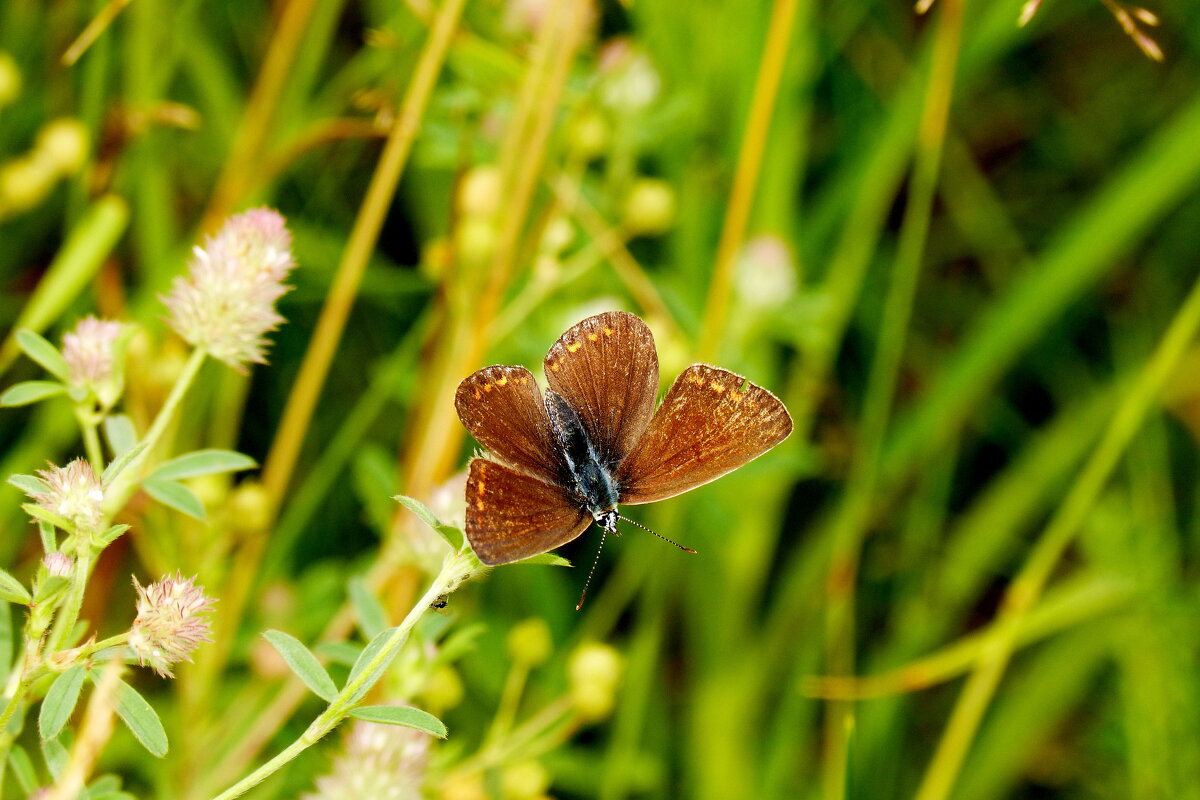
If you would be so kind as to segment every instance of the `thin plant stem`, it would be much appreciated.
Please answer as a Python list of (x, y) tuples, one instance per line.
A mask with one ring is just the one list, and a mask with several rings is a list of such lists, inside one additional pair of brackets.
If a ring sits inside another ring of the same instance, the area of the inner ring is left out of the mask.
[(111, 487), (106, 489), (103, 507), (107, 521), (126, 504), (136, 489), (140, 470), (155, 449), (173, 420), (185, 394), (193, 382), (207, 354), (202, 348), (196, 348), (192, 352), (142, 442), (144, 448), (127, 466)]
[(438, 598), (449, 593), (469, 575), (473, 565), (478, 563), (468, 550), (447, 557), (441, 570), (424, 594), (416, 603), (382, 646), (379, 651), (339, 693), (324, 711), (309, 726), (304, 733), (276, 756), (228, 789), (216, 796), (213, 800), (230, 800), (243, 794), (273, 774), (336, 727), (358, 705), (360, 692), (378, 678), (378, 673), (392, 661), (421, 617)]
[(95, 554), (90, 544), (82, 544), (76, 556), (73, 575), (65, 598), (56, 618), (54, 626), (42, 652), (53, 653), (61, 649), (72, 632), (78, 619), (91, 569), (94, 563)]
[[(368, 262), (407, 161), (451, 41), (458, 25), (465, 0), (446, 0), (439, 13), (369, 185), (329, 293), (306, 352), (264, 466), (263, 483), (274, 516), (291, 479), (300, 450)], [(205, 662), (215, 670), (223, 662), (234, 637), (230, 630), (236, 625), (255, 581), (268, 538), (265, 534), (247, 539), (223, 594), (216, 624), (218, 646)]]
[(916, 795), (917, 800), (943, 800), (950, 796), (978, 727), (997, 689), (1029, 615), (1059, 559), (1074, 538), (1103, 489), (1117, 463), (1200, 329), (1200, 280), (1197, 280), (1144, 369), (1119, 405), (1106, 431), (1064, 500), (1038, 540), (1018, 575), (1006, 591), (995, 627), (963, 689)]
[(263, 178), (256, 166), (260, 162), (283, 91), (290, 77), (297, 53), (318, 0), (290, 0), (284, 4), (278, 28), (270, 39), (270, 44), (231, 149), (213, 192), (201, 226), (204, 231), (214, 231), (248, 192), (252, 182)]
[(104, 458), (98, 434), (98, 421), (94, 412), (85, 406), (76, 404), (75, 414), (79, 424), (88, 460), (97, 475), (101, 474), (104, 468)]
[[(827, 664), (830, 675), (850, 675), (855, 669), (855, 594), (862, 542), (869, 524), (880, 477), (880, 463), (893, 403), (936, 192), (962, 32), (963, 0), (947, 0), (942, 5), (919, 134), (909, 198), (901, 225), (900, 241), (867, 386), (862, 423), (862, 449), (854, 465), (835, 527), (826, 610)], [(842, 800), (846, 793), (850, 736), (853, 729), (853, 706), (837, 699), (829, 704), (825, 721), (824, 796), (829, 800)]]
[(744, 239), (758, 183), (764, 153), (787, 55), (799, 0), (776, 0), (768, 26), (767, 35), (726, 213), (717, 250), (697, 353), (699, 361), (710, 360), (714, 357), (724, 329), (730, 303), (730, 295), (737, 255)]

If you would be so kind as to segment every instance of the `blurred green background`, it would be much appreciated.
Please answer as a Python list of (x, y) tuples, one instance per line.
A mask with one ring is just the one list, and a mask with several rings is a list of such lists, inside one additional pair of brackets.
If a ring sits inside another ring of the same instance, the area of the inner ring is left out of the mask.
[[(84, 612), (102, 634), (129, 624), (132, 574), (195, 573), (219, 602), (217, 639), (173, 685), (138, 676), (172, 734), (172, 755), (156, 763), (120, 731), (101, 762), (139, 796), (208, 797), (298, 735), (318, 706), (293, 691), (257, 636), (273, 626), (314, 645), (357, 637), (345, 607), (347, 577), (361, 574), (394, 620), (418, 597), (441, 545), (388, 498), (400, 491), (460, 520), (463, 465), (472, 448), (453, 413), (453, 386), (487, 363), (537, 365), (561, 331), (593, 312), (618, 307), (639, 313), (656, 333), (665, 384), (694, 359), (720, 364), (774, 391), (793, 411), (796, 433), (764, 458), (692, 494), (626, 513), (701, 552), (692, 558), (632, 529), (603, 553), (587, 606), (573, 610), (585, 569), (506, 566), (454, 593), (427, 632), (423, 668), (400, 663), (390, 691), (440, 714), (452, 732), (418, 772), (426, 797), (687, 798), (1200, 798), (1200, 610), (1196, 500), (1200, 351), (1191, 349), (1200, 203), (1200, 5), (1178, 2), (1138, 9), (1090, 0), (1049, 0), (1020, 28), (1021, 2), (938, 2), (923, 16), (906, 3), (524, 0), (312, 2), (95, 1), (0, 5), (0, 330), (32, 326), (54, 341), (87, 312), (136, 322), (123, 409), (144, 427), (185, 358), (158, 301), (197, 243), (232, 212), (267, 204), (286, 215), (298, 263), (268, 365), (245, 377), (209, 362), (175, 433), (177, 448), (236, 447), (266, 464), (266, 477), (196, 485), (213, 518), (207, 527), (137, 501), (125, 513), (135, 530), (100, 563)], [(622, 667), (612, 706), (496, 751), (486, 745), (571, 692), (571, 655), (594, 640), (615, 647)], [(0, 413), (0, 461), (5, 475), (65, 461), (81, 449), (67, 406), (52, 403)], [(267, 799), (309, 792), (343, 747), (336, 734), (251, 795)], [(0, 558), (15, 575), (32, 569), (38, 537), (4, 485)], [(509, 631), (529, 617), (545, 621), (554, 652), (525, 676)], [(0, 355), (4, 385), (40, 376), (9, 344)], [(599, 541), (593, 530), (561, 553), (586, 568)], [(326, 375), (313, 343), (333, 348)]]

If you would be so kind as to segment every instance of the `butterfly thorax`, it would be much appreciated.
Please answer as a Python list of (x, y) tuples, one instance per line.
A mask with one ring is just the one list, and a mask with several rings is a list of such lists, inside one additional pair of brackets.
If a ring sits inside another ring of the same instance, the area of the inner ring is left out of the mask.
[(559, 451), (562, 455), (581, 504), (585, 506), (595, 519), (603, 525), (610, 516), (615, 520), (619, 492), (610, 470), (590, 439), (577, 414), (562, 397), (552, 390), (546, 390), (545, 404)]

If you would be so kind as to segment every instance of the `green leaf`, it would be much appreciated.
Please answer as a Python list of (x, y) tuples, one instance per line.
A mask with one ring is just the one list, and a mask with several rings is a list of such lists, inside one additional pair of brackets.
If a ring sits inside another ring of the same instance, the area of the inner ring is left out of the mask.
[(69, 585), (70, 581), (67, 577), (48, 575), (39, 584), (36, 589), (33, 599), (33, 603), (37, 605), (43, 605), (54, 601)]
[[(123, 681), (118, 680), (115, 689), (115, 711), (144, 748), (156, 757), (164, 757), (168, 750), (168, 743), (165, 730), (157, 714), (147, 701), (131, 686)], [(93, 676), (93, 683), (97, 679)]]
[(317, 653), (324, 656), (332, 663), (336, 663), (349, 667), (354, 664), (363, 649), (348, 642), (322, 642), (314, 647)]
[(6, 480), (9, 484), (17, 488), (27, 494), (42, 494), (49, 491), (49, 487), (38, 478), (32, 475), (24, 474), (13, 474)]
[(572, 563), (561, 557), (551, 553), (544, 553), (514, 562), (517, 565), (542, 565), (571, 567)]
[(69, 370), (65, 360), (57, 348), (38, 333), (28, 329), (21, 329), (16, 332), (15, 337), (17, 344), (26, 355), (64, 383), (69, 380)]
[(296, 638), (286, 633), (276, 630), (268, 630), (263, 635), (278, 652), (296, 675), (307, 687), (324, 700), (331, 702), (336, 698), (338, 691), (336, 685), (312, 652)]
[(109, 528), (97, 537), (94, 541), (94, 545), (101, 549), (108, 546), (131, 527), (127, 524), (118, 524)]
[(22, 504), (21, 508), (28, 514), (35, 519), (44, 521), (54, 526), (70, 532), (74, 532), (74, 525), (67, 519), (35, 504), (30, 503), (26, 504)]
[(105, 469), (101, 477), (102, 484), (106, 486), (111, 485), (115, 480), (142, 452), (146, 447), (145, 442), (134, 446), (126, 450), (115, 458)]
[(456, 552), (460, 550), (464, 541), (464, 534), (460, 529), (443, 523), (437, 519), (430, 509), (418, 500), (404, 495), (395, 495), (394, 499), (414, 513), (418, 518), (441, 536), (450, 546)]
[[(387, 641), (397, 628), (393, 627), (384, 630), (371, 639), (361, 653), (351, 669), (346, 685), (353, 683), (358, 676), (383, 648)], [(375, 671), (350, 698), (351, 703), (356, 702), (378, 681), (398, 653), (400, 648), (396, 648), (389, 658), (385, 659)]]
[(381, 603), (370, 591), (361, 577), (352, 577), (348, 583), (348, 594), (358, 622), (359, 628), (368, 639), (374, 637), (387, 627), (387, 614)]
[(69, 750), (57, 739), (50, 739), (41, 741), (41, 747), (44, 760), (52, 777), (57, 781), (61, 776), (69, 760)]
[(394, 499), (414, 513), (419, 519), (430, 527), (436, 529), (441, 523), (427, 506), (415, 499), (404, 495), (394, 495)]
[(34, 767), (31, 760), (25, 750), (19, 745), (13, 745), (8, 757), (8, 762), (11, 767), (21, 789), (27, 795), (33, 794), (38, 787), (39, 781)]
[(233, 451), (214, 449), (206, 449), (185, 454), (169, 460), (158, 466), (146, 480), (169, 481), (205, 475), (250, 469), (257, 466), (257, 462), (248, 456)]
[(0, 407), (15, 407), (31, 404), (66, 392), (67, 387), (60, 383), (49, 381), (26, 381), (13, 385), (0, 394)]
[(55, 552), (58, 548), (57, 539), (54, 526), (43, 520), (37, 520), (37, 523), (43, 551), (47, 553)]
[(0, 600), (21, 605), (29, 605), (32, 601), (30, 593), (17, 579), (5, 570), (0, 569)]
[(130, 417), (124, 414), (115, 414), (105, 418), (103, 424), (104, 432), (110, 448), (114, 455), (119, 457), (133, 448), (137, 443), (137, 432)]
[(448, 734), (446, 727), (438, 718), (422, 710), (406, 706), (395, 706), (377, 705), (357, 707), (351, 710), (350, 715), (358, 719), (375, 723), (403, 726), (416, 729), (442, 739), (446, 738)]
[(181, 484), (171, 481), (146, 479), (141, 486), (152, 498), (165, 505), (201, 521), (205, 521), (205, 513), (203, 505), (197, 496), (189, 489)]
[(83, 681), (86, 676), (86, 670), (81, 664), (70, 668), (56, 678), (48, 690), (41, 706), (38, 723), (40, 736), (44, 739), (52, 739), (57, 736), (71, 716), (78, 701)]

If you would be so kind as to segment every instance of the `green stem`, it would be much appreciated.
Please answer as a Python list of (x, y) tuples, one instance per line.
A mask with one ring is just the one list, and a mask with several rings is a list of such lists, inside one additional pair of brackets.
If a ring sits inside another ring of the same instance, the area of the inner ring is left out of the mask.
[(273, 774), (336, 727), (360, 701), (359, 693), (377, 680), (378, 674), (396, 655), (425, 611), (440, 597), (449, 593), (469, 575), (477, 563), (472, 553), (464, 551), (447, 558), (441, 570), (428, 589), (392, 633), (378, 652), (341, 691), (328, 706), (309, 726), (303, 734), (277, 755), (228, 789), (216, 796), (213, 800), (230, 800), (240, 796)]
[(90, 545), (83, 544), (79, 549), (76, 559), (74, 572), (71, 583), (43, 652), (54, 653), (62, 647), (75, 627), (82, 604), (88, 579), (95, 555)]
[(1200, 279), (1194, 285), (1143, 371), (1122, 401), (1104, 435), (1073, 486), (1040, 537), (1022, 569), (1008, 589), (995, 626), (995, 634), (989, 637), (959, 698), (917, 794), (918, 800), (944, 800), (951, 794), (977, 729), (996, 691), (1029, 616), (1053, 570), (1085, 520), (1122, 455), (1200, 328)]
[(142, 442), (144, 449), (133, 459), (106, 493), (104, 508), (106, 520), (111, 519), (112, 515), (126, 504), (136, 489), (140, 470), (164, 434), (189, 387), (194, 380), (207, 354), (203, 348), (196, 348), (191, 354), (176, 382)]
[(75, 405), (75, 414), (80, 426), (86, 453), (91, 466), (97, 475), (102, 474), (104, 467), (104, 460), (98, 433), (98, 416), (86, 405)]

